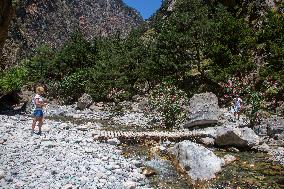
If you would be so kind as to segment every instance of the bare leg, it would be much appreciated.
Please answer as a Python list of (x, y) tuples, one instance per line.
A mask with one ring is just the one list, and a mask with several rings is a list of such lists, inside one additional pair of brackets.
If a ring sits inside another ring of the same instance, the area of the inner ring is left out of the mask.
[(41, 130), (43, 123), (43, 117), (39, 118), (39, 125), (38, 123), (39, 130), (39, 134), (41, 134)]
[(33, 134), (36, 124), (37, 120), (36, 116), (33, 120), (32, 127), (32, 134)]
[(235, 120), (237, 116), (237, 112), (235, 110), (234, 114), (234, 118)]

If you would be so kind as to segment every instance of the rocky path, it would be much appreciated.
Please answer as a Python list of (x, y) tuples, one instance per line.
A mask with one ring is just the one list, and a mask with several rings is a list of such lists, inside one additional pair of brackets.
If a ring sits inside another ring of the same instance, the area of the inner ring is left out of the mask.
[(30, 130), (31, 118), (24, 116), (6, 116), (0, 115), (0, 188), (6, 189), (15, 188), (39, 188), (43, 189), (54, 188), (107, 188), (111, 189), (130, 188), (147, 188), (147, 181), (144, 175), (140, 174), (140, 169), (135, 166), (136, 160), (124, 158), (118, 148), (109, 144), (94, 142), (90, 132), (77, 130), (75, 125), (46, 120), (42, 136), (35, 135), (31, 136)]

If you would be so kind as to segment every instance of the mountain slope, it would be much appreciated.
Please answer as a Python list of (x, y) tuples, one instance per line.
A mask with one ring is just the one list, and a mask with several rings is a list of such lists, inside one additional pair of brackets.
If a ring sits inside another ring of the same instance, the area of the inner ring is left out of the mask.
[(13, 65), (21, 57), (28, 54), (36, 48), (42, 45), (47, 45), (56, 48), (63, 44), (68, 39), (72, 33), (78, 32), (82, 32), (86, 38), (91, 39), (95, 36), (108, 36), (114, 34), (118, 34), (123, 37), (124, 37), (134, 28), (141, 24), (143, 20), (140, 14), (125, 5), (122, 0), (87, 0), (83, 1), (73, 0), (47, 0), (43, 1), (27, 0), (22, 0), (19, 4), (16, 10), (16, 15), (10, 28), (8, 37), (4, 49), (4, 56), (1, 62), (5, 62), (4, 65)]

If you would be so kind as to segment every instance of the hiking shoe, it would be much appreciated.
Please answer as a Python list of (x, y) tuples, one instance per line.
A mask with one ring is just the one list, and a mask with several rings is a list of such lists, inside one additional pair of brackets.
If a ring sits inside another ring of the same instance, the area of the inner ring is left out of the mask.
[(41, 135), (42, 133), (43, 132), (38, 132), (37, 135)]

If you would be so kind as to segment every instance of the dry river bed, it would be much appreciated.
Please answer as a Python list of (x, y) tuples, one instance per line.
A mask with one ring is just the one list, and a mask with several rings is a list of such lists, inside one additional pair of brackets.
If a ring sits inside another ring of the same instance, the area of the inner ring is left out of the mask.
[[(150, 142), (150, 144), (132, 145), (113, 145), (106, 143), (94, 141), (91, 135), (94, 129), (124, 130), (151, 129), (148, 124), (154, 120), (160, 119), (150, 115), (145, 117), (142, 113), (134, 113), (113, 117), (108, 113), (102, 112), (80, 111), (76, 112), (71, 108), (64, 108), (63, 106), (62, 110), (53, 108), (55, 113), (49, 111), (47, 114), (50, 118), (45, 120), (42, 137), (35, 134), (31, 136), (30, 132), (32, 120), (31, 116), (18, 115), (10, 116), (0, 115), (0, 189), (21, 188), (27, 189), (38, 188), (42, 189), (49, 188), (53, 189), (61, 188), (65, 189), (69, 188), (96, 189), (102, 188), (107, 189), (153, 188), (166, 189), (187, 189), (188, 187), (182, 174), (178, 173), (165, 154), (160, 154), (159, 149), (165, 150), (169, 147), (174, 145), (174, 143), (162, 144)], [(284, 172), (283, 167), (268, 160), (267, 155), (244, 152), (231, 154), (237, 157), (238, 161), (225, 168), (210, 185), (210, 189), (226, 188), (230, 189), (241, 188), (249, 188), (254, 189), (263, 188), (284, 188)], [(145, 167), (151, 167), (155, 172), (154, 176), (146, 178), (142, 173)], [(221, 156), (228, 153), (224, 151), (218, 152), (218, 149), (211, 149)]]
[(115, 146), (103, 143), (94, 142), (91, 136), (91, 132), (80, 131), (73, 127), (68, 126), (68, 124), (49, 120), (45, 120), (42, 136), (32, 135), (30, 131), (32, 119), (30, 117), (18, 115), (14, 116), (10, 116), (0, 115), (0, 185), (2, 189), (21, 188), (25, 188), (29, 189), (36, 188), (46, 189), (51, 188), (69, 188), (72, 186), (82, 188), (107, 188), (111, 189), (116, 188), (129, 188), (133, 187), (140, 188), (149, 188), (146, 177), (141, 174), (140, 168), (136, 167), (137, 160), (129, 158), (127, 159), (122, 155), (122, 151)]

